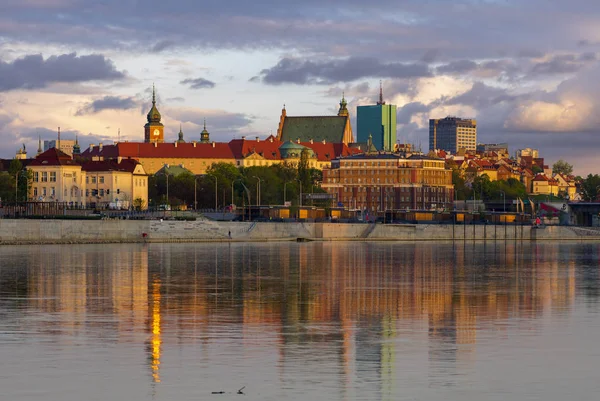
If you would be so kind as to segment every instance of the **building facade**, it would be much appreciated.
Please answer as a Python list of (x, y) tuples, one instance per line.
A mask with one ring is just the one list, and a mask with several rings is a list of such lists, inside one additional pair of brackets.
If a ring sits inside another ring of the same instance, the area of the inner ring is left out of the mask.
[(433, 158), (421, 155), (413, 155), (407, 157), (403, 154), (377, 153), (375, 154), (361, 154), (333, 160), (330, 168), (323, 169), (323, 179), (322, 188), (332, 195), (335, 203), (341, 207), (364, 210), (374, 212), (393, 209), (428, 210), (448, 210), (452, 208), (454, 193), (454, 188), (452, 182), (452, 170), (447, 168), (443, 159)]
[(357, 106), (357, 142), (362, 143), (367, 143), (370, 135), (372, 135), (373, 144), (377, 150), (390, 152), (394, 151), (397, 139), (396, 128), (396, 121), (397, 109), (396, 105), (389, 105), (384, 102), (381, 86), (379, 100), (376, 105)]
[(476, 151), (477, 139), (477, 123), (475, 119), (465, 119), (454, 117), (448, 117), (441, 119), (430, 119), (429, 130), (429, 150), (435, 150), (439, 149), (456, 154), (459, 149), (464, 149), (467, 151)]
[(52, 148), (40, 154), (28, 164), (27, 168), (32, 174), (32, 180), (29, 199), (42, 202), (64, 202), (75, 207), (85, 205), (85, 174), (82, 170), (81, 165), (74, 161), (71, 156), (55, 148)]
[(99, 161), (90, 161), (86, 162), (82, 165), (82, 169), (85, 175), (85, 182), (86, 186), (85, 193), (86, 204), (91, 207), (121, 209), (128, 209), (135, 206), (145, 210), (148, 205), (148, 177), (141, 164), (135, 160), (127, 159), (122, 160)]

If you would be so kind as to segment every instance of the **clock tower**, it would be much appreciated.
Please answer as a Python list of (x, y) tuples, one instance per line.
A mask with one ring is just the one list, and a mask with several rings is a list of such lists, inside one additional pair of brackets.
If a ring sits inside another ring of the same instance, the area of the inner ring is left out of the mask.
[(152, 106), (147, 116), (147, 122), (144, 127), (145, 131), (145, 142), (149, 143), (151, 142), (164, 143), (164, 127), (161, 122), (161, 116), (156, 106), (155, 89), (153, 84)]

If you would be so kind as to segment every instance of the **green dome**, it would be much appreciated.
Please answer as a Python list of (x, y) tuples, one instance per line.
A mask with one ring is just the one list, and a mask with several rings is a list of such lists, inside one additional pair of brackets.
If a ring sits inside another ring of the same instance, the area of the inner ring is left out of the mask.
[(148, 123), (160, 123), (161, 117), (160, 113), (156, 107), (155, 90), (153, 85), (152, 106), (152, 107), (147, 115), (147, 119)]
[(313, 150), (305, 146), (289, 141), (281, 145), (279, 149), (280, 154), (283, 159), (290, 158), (299, 158), (303, 150), (307, 149), (309, 158), (314, 158), (315, 156)]

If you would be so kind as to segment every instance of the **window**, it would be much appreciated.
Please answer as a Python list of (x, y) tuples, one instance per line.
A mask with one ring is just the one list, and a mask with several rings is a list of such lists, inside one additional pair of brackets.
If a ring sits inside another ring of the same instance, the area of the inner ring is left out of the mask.
[(55, 187), (51, 187), (51, 191), (49, 192), (51, 192), (51, 196), (53, 196), (53, 198), (56, 194)]
[(94, 184), (96, 183), (96, 178), (97, 177), (93, 176), (91, 178), (91, 183)]
[(106, 189), (106, 194), (109, 195), (110, 194), (110, 190), (108, 189)]
[(43, 187), (42, 190), (42, 196), (45, 197), (46, 197), (47, 193), (46, 187)]
[(104, 176), (100, 176), (99, 179), (99, 183), (102, 184), (104, 183)]
[(47, 182), (48, 180), (48, 173), (46, 172), (42, 172), (42, 182)]
[(86, 189), (85, 196), (88, 197), (89, 197), (89, 189)]
[(33, 181), (35, 182), (39, 182), (39, 172), (34, 172), (34, 174)]
[(99, 192), (99, 194), (101, 197), (104, 196), (104, 189), (100, 189)]
[(86, 184), (89, 184), (89, 176), (86, 176)]
[(33, 189), (33, 196), (36, 197), (38, 196), (38, 189), (39, 188), (35, 187)]
[(117, 189), (117, 194), (120, 194), (120, 189)]
[(50, 172), (50, 182), (56, 182), (56, 172)]

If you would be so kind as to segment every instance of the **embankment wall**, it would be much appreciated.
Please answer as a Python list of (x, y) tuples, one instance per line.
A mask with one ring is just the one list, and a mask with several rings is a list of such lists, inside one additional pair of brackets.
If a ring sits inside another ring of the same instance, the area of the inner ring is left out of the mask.
[(181, 242), (230, 241), (229, 232), (233, 241), (289, 241), (298, 239), (328, 241), (362, 240), (367, 241), (437, 241), (468, 240), (522, 240), (569, 241), (600, 240), (600, 228), (551, 226), (539, 229), (529, 226), (495, 225), (385, 224), (293, 223), (236, 222), (152, 220), (102, 220), (98, 221), (80, 220), (50, 220), (0, 219), (0, 244), (83, 243), (148, 242)]

